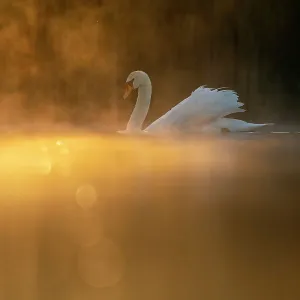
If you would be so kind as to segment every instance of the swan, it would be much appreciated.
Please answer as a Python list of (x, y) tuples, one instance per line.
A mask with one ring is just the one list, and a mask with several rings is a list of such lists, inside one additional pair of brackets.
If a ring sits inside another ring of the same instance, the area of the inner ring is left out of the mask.
[(244, 121), (235, 119), (225, 118), (225, 116), (235, 113), (242, 112), (246, 109), (241, 108), (244, 104), (238, 101), (238, 96), (235, 91), (226, 89), (213, 89), (202, 86), (198, 88), (188, 97), (175, 106), (166, 113), (143, 130), (142, 127), (148, 113), (150, 106), (152, 91), (152, 85), (148, 74), (142, 71), (132, 71), (126, 79), (125, 89), (123, 99), (127, 98), (133, 90), (138, 89), (138, 95), (136, 103), (125, 130), (117, 132), (125, 134), (138, 133), (146, 133), (155, 134), (175, 132), (184, 132), (219, 133), (226, 131), (232, 132), (247, 131), (252, 131), (271, 124), (260, 124), (248, 123)]

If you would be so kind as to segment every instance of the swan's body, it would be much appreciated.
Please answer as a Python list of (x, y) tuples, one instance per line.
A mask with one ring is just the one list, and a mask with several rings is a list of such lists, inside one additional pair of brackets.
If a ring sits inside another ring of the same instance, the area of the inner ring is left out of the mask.
[[(202, 86), (197, 89), (187, 98), (174, 107), (161, 117), (148, 126), (144, 131), (149, 133), (178, 132), (184, 132), (195, 131), (195, 126), (197, 132), (215, 133), (220, 132), (224, 129), (235, 132), (240, 131), (249, 131), (260, 128), (269, 124), (254, 124), (235, 119), (225, 118), (224, 117), (231, 114), (245, 111), (242, 107), (244, 104), (238, 101), (238, 96), (233, 90), (217, 89), (212, 89)], [(134, 71), (128, 77), (126, 81), (126, 90), (123, 98), (127, 98), (133, 89), (138, 89), (138, 96), (136, 104), (126, 128), (122, 133), (142, 132), (142, 126), (149, 110), (152, 92), (152, 85), (149, 77), (145, 72), (139, 71)]]

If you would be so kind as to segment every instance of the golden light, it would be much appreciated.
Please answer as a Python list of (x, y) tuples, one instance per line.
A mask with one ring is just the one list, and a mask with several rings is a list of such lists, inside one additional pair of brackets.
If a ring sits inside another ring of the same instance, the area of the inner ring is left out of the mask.
[(64, 143), (60, 140), (57, 140), (56, 143), (57, 146), (62, 146), (63, 144)]
[(23, 174), (35, 174), (46, 175), (50, 173), (52, 168), (51, 161), (45, 148), (40, 149), (37, 145), (32, 145), (31, 143), (22, 141), (17, 143), (13, 145), (4, 146), (1, 150), (0, 156), (1, 174), (12, 174), (16, 176)]
[[(199, 140), (188, 140), (141, 137), (136, 138), (116, 135), (111, 136), (87, 135), (74, 135), (58, 137), (54, 135), (44, 136), (16, 136), (12, 138), (2, 138), (0, 156), (0, 175), (3, 185), (2, 189), (21, 196), (26, 192), (31, 193), (38, 190), (42, 191), (43, 187), (39, 181), (43, 178), (47, 181), (49, 176), (63, 187), (73, 186), (73, 196), (81, 207), (91, 207), (100, 199), (119, 199), (125, 195), (127, 190), (137, 182), (144, 181), (147, 173), (154, 181), (161, 176), (168, 176), (175, 173), (194, 172), (194, 174), (203, 174), (212, 172), (218, 172), (224, 175), (236, 170), (241, 141), (225, 141), (207, 138)], [(254, 171), (257, 164), (255, 151), (267, 150), (273, 143), (265, 143), (264, 150), (258, 141), (249, 143), (249, 149), (252, 153), (251, 158), (243, 163), (243, 173)], [(97, 178), (97, 193), (94, 189), (93, 185), (89, 183), (88, 178)]]
[[(196, 265), (201, 275), (203, 265), (207, 260), (205, 254), (203, 261), (198, 261), (199, 253), (208, 253), (210, 242), (213, 249), (219, 249), (219, 232), (213, 225), (223, 228), (221, 213), (225, 201), (261, 201), (262, 187), (273, 189), (268, 183), (272, 168), (265, 157), (271, 153), (270, 147), (278, 148), (277, 143), (258, 140), (247, 142), (220, 138), (180, 139), (120, 136), (116, 134), (110, 136), (86, 134), (70, 135), (48, 135), (1, 137), (0, 142), (0, 188), (1, 200), (2, 240), (4, 247), (4, 283), (13, 287), (14, 282), (28, 293), (33, 300), (40, 278), (36, 274), (42, 270), (41, 276), (50, 284), (59, 288), (65, 284), (64, 294), (84, 298), (84, 293), (78, 294), (77, 285), (85, 290), (115, 287), (122, 293), (129, 277), (138, 279), (144, 276), (140, 282), (158, 290), (165, 274), (172, 278), (178, 268), (178, 282), (181, 282), (186, 260), (182, 260), (183, 265), (177, 265), (177, 258), (184, 255), (190, 265)], [(233, 234), (230, 227), (229, 235), (221, 233), (220, 244)], [(247, 182), (248, 173), (259, 180)], [(75, 277), (76, 285), (69, 284)], [(211, 203), (222, 202), (220, 207)], [(132, 288), (137, 289), (133, 279)], [(75, 285), (74, 295), (71, 291)], [(99, 290), (100, 295), (106, 292)]]

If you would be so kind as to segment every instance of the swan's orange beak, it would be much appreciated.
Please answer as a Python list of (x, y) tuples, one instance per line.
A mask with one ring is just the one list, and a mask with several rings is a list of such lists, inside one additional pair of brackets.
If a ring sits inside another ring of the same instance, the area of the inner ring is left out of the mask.
[(125, 100), (131, 93), (134, 88), (133, 87), (131, 83), (126, 83), (124, 89), (123, 99)]

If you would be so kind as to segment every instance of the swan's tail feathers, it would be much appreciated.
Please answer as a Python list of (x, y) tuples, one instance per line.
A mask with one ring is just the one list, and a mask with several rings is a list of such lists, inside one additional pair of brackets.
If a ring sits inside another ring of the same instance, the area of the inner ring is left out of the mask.
[[(255, 130), (265, 127), (269, 126), (273, 126), (275, 124), (273, 123), (269, 123), (259, 124), (251, 123), (247, 123), (247, 126), (245, 126), (245, 130)], [(246, 128), (247, 127), (249, 128)]]
[(263, 127), (276, 125), (273, 123), (263, 123), (259, 124), (253, 123), (248, 123), (252, 126), (256, 126)]
[(266, 126), (268, 124), (262, 124), (248, 123), (248, 127), (251, 128), (255, 129), (256, 128), (261, 128)]
[(207, 126), (206, 125), (205, 131), (209, 131), (221, 129), (227, 128), (229, 132), (246, 132), (258, 130), (264, 127), (272, 125), (271, 123), (258, 124), (245, 122), (245, 121), (237, 119), (225, 118), (220, 118), (218, 119)]

